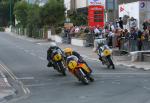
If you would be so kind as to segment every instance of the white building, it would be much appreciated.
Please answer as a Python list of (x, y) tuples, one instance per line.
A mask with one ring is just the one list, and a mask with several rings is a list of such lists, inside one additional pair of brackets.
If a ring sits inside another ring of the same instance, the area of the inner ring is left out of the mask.
[(149, 19), (150, 17), (150, 8), (149, 10), (150, 5), (150, 1), (139, 1), (135, 2), (129, 3), (119, 5), (119, 11), (118, 9), (119, 13), (119, 17), (123, 17), (124, 15), (128, 15), (130, 18), (133, 17), (137, 20), (137, 26), (138, 28), (142, 28), (142, 24), (145, 19)]
[(67, 10), (75, 9), (87, 7), (88, 5), (88, 0), (64, 0), (64, 3)]
[(71, 2), (71, 0), (64, 0), (64, 4), (66, 8), (66, 10), (70, 10)]
[(88, 6), (88, 0), (76, 0), (76, 8), (78, 9), (79, 8), (83, 8)]

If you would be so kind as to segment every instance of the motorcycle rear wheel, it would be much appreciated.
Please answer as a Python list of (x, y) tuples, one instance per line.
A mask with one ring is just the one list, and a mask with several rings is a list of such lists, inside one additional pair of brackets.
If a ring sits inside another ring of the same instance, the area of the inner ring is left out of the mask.
[(109, 69), (111, 65), (113, 70), (114, 68), (115, 70), (115, 66), (111, 58), (111, 56), (108, 56), (107, 59), (110, 65), (108, 67)]

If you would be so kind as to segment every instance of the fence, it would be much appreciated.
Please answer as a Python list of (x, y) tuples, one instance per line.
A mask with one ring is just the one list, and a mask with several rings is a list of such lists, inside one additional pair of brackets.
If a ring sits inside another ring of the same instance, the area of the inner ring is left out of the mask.
[[(135, 51), (139, 51), (138, 48), (139, 44), (138, 46), (138, 40), (134, 40), (132, 39), (126, 40), (125, 38), (121, 38), (121, 39), (120, 43), (121, 41), (120, 50), (130, 52)], [(150, 41), (147, 40), (143, 40), (141, 43), (141, 44), (142, 49), (140, 50), (150, 50)]]
[[(104, 38), (102, 39), (92, 39), (94, 38), (93, 35), (93, 34), (88, 35), (87, 33), (86, 42), (88, 44), (94, 44), (94, 48), (97, 47), (96, 45), (101, 42), (104, 42), (108, 44), (111, 48), (119, 48), (119, 50), (127, 52), (138, 51), (139, 51), (138, 48), (138, 40), (128, 39), (124, 37), (121, 37), (119, 41), (117, 36)], [(146, 39), (142, 41), (142, 46), (141, 44), (142, 50), (150, 50), (150, 41)]]
[(25, 35), (26, 36), (35, 38), (40, 39), (44, 39), (45, 37), (45, 33), (44, 29), (31, 29), (33, 30), (25, 28), (20, 28), (12, 27), (11, 30), (11, 32), (15, 33), (19, 35)]

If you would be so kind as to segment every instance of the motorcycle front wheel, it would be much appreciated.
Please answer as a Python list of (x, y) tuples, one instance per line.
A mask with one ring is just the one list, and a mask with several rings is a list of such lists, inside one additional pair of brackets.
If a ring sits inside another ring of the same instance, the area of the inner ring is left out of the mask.
[(59, 71), (65, 76), (66, 76), (66, 70), (64, 64), (61, 62), (58, 63), (59, 67)]
[(83, 84), (88, 85), (89, 83), (89, 81), (86, 75), (83, 71), (84, 70), (80, 69), (76, 72), (76, 74), (79, 79)]

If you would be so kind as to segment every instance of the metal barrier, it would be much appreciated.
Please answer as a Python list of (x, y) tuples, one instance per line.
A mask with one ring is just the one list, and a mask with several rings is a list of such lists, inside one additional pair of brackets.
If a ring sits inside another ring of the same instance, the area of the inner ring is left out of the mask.
[(63, 33), (62, 36), (62, 43), (71, 44), (71, 36), (70, 38), (69, 33)]
[(87, 47), (94, 46), (94, 37), (92, 33), (87, 33), (86, 36), (86, 40), (85, 38), (86, 41), (85, 46)]
[[(120, 50), (123, 51), (131, 52), (134, 51), (138, 51), (138, 41), (136, 40), (131, 39), (127, 40), (125, 38), (121, 38), (121, 46)], [(142, 41), (142, 50), (150, 50), (150, 41), (146, 40)]]
[(150, 50), (150, 41), (146, 40), (144, 40), (143, 43), (143, 50)]
[(30, 31), (26, 28), (20, 28), (12, 27), (11, 30), (11, 32), (15, 33), (19, 35), (23, 35), (35, 38), (42, 39), (45, 37), (44, 33), (45, 35), (44, 30), (45, 29), (33, 29), (33, 30), (29, 32)]

